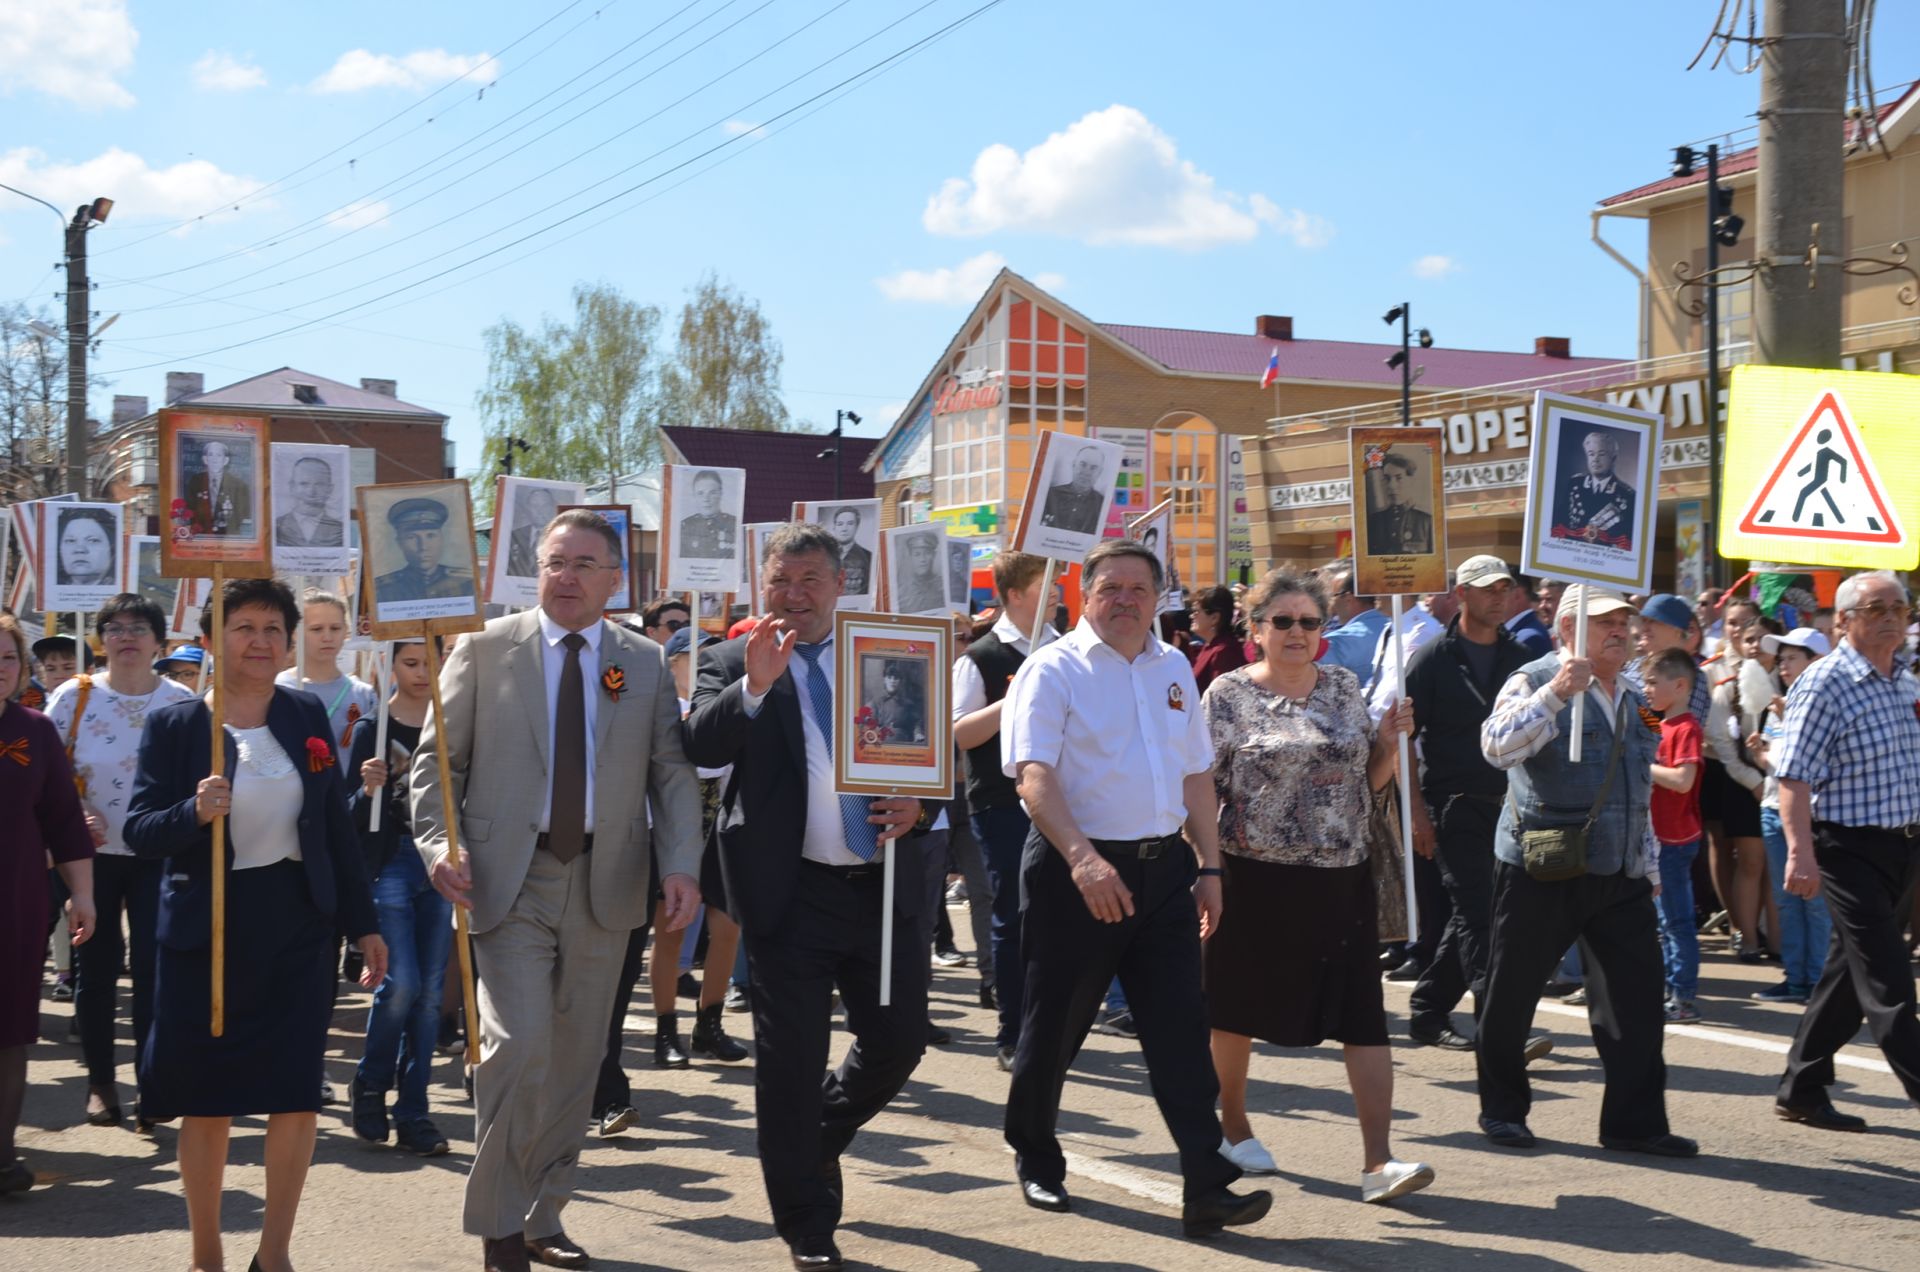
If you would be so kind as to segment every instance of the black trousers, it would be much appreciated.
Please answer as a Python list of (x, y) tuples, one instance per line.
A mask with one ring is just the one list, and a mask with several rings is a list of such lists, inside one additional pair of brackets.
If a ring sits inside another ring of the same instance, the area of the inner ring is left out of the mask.
[(1463, 795), (1443, 796), (1434, 806), (1436, 838), (1435, 860), (1452, 909), (1432, 959), (1427, 963), (1410, 999), (1410, 1031), (1431, 1035), (1450, 1025), (1450, 1015), (1470, 989), (1474, 996), (1474, 1014), (1477, 1020), (1483, 1008), (1490, 955), (1495, 832), (1500, 811), (1500, 802)]
[[(878, 867), (855, 879), (803, 861), (790, 906), (781, 921), (768, 931), (745, 930), (754, 1023), (756, 1120), (760, 1162), (776, 1229), (785, 1240), (831, 1234), (840, 1222), (843, 1199), (837, 1162), (861, 1126), (881, 1111), (903, 1087), (924, 1053), (927, 1024), (926, 958), (930, 939), (924, 916), (906, 916), (896, 909), (890, 1006), (879, 1006), (883, 888)], [(838, 1069), (827, 1072), (832, 1027), (830, 994), (837, 985), (854, 1042)], [(901, 840), (890, 851), (914, 849)]]
[[(163, 862), (100, 852), (93, 859), (93, 890), (98, 921), (93, 938), (74, 949), (74, 962), (78, 972), (75, 1003), (89, 1085), (108, 1086), (115, 1081), (115, 1033), (118, 984), (124, 959), (131, 980), (133, 1056), (137, 1072), (151, 1022), (156, 951), (155, 928)], [(126, 911), (126, 938), (122, 936), (121, 911)]]
[(1818, 822), (1814, 826), (1815, 851), (1824, 893), (1833, 916), (1832, 939), (1825, 968), (1798, 1028), (1777, 1098), (1784, 1103), (1806, 1104), (1822, 1098), (1834, 1079), (1833, 1055), (1856, 1034), (1864, 1018), (1890, 1067), (1914, 1102), (1920, 1103), (1920, 1018), (1916, 1018), (1916, 987), (1902, 931), (1911, 909), (1916, 880), (1920, 878), (1920, 841), (1893, 832)]
[(1486, 999), (1480, 1018), (1477, 1053), (1478, 1083), (1482, 1115), (1500, 1121), (1525, 1121), (1532, 1101), (1523, 1049), (1545, 981), (1576, 937), (1584, 960), (1590, 1024), (1606, 1077), (1599, 1127), (1602, 1137), (1637, 1139), (1667, 1134), (1664, 1058), (1664, 981), (1651, 883), (1619, 874), (1587, 875), (1552, 883), (1533, 880), (1522, 867), (1495, 861), (1491, 958)]
[(650, 921), (632, 930), (623, 960), (608, 1029), (607, 1041), (596, 1083), (591, 1108), (596, 1118), (612, 1107), (632, 1105), (631, 1088), (622, 1063), (625, 1033), (625, 1022), (636, 986), (641, 974), (650, 931)]
[(1017, 1154), (1017, 1174), (1054, 1187), (1064, 1183), (1065, 1161), (1055, 1132), (1066, 1074), (1082, 1046), (1114, 976), (1118, 975), (1133, 1013), (1155, 1100), (1178, 1148), (1185, 1193), (1190, 1198), (1232, 1183), (1242, 1172), (1217, 1152), (1223, 1136), (1215, 1109), (1219, 1091), (1210, 1051), (1197, 913), (1191, 892), (1197, 866), (1192, 850), (1177, 844), (1150, 861), (1115, 853), (1108, 857), (1132, 895), (1135, 913), (1118, 923), (1102, 923), (1090, 913), (1059, 852), (1035, 829), (1025, 844), (1022, 875), (1024, 902), (1021, 946), (1027, 959), (1024, 1010), (1005, 1119), (1006, 1138)]

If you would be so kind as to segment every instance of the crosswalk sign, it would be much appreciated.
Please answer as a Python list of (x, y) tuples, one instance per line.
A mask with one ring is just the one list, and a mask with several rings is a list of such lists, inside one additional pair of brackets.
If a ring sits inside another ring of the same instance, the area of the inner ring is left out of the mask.
[(1871, 569), (1911, 570), (1920, 558), (1920, 483), (1910, 479), (1889, 486), (1885, 475), (1920, 472), (1920, 379), (1908, 375), (1740, 365), (1732, 371), (1719, 545), (1722, 557)]

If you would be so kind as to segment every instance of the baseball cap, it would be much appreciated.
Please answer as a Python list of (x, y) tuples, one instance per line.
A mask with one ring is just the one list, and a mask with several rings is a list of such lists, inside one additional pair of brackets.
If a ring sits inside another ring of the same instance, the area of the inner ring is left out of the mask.
[(1651, 596), (1639, 612), (1641, 617), (1666, 624), (1683, 632), (1687, 631), (1695, 620), (1696, 615), (1695, 606), (1677, 595), (1666, 593)]
[(205, 652), (201, 647), (194, 645), (184, 645), (155, 660), (153, 666), (155, 670), (163, 670), (169, 666), (176, 664), (186, 667), (198, 667), (205, 659)]
[(1762, 647), (1769, 655), (1776, 655), (1782, 646), (1794, 646), (1805, 650), (1817, 657), (1823, 657), (1831, 652), (1831, 643), (1826, 635), (1816, 629), (1808, 627), (1798, 627), (1784, 635), (1766, 634), (1761, 641)]
[(1456, 582), (1460, 586), (1487, 587), (1503, 580), (1512, 581), (1512, 576), (1503, 560), (1496, 556), (1484, 554), (1468, 558), (1455, 572)]
[[(692, 648), (692, 639), (695, 633), (693, 628), (683, 628), (672, 633), (665, 645), (665, 652), (668, 657), (685, 654)], [(712, 638), (704, 635), (701, 636), (701, 645), (712, 643)]]
[(1564, 589), (1557, 611), (1557, 616), (1566, 616), (1578, 613), (1580, 603), (1584, 597), (1587, 616), (1591, 618), (1608, 613), (1633, 608), (1616, 592), (1596, 587), (1590, 584), (1573, 584)]
[(78, 645), (74, 636), (63, 634), (56, 634), (43, 637), (31, 644), (31, 653), (34, 658), (42, 658), (49, 654), (64, 654), (77, 657)]

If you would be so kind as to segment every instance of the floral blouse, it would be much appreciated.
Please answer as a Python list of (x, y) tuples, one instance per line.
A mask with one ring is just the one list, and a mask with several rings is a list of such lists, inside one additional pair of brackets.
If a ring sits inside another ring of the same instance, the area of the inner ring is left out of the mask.
[(1330, 868), (1354, 866), (1366, 860), (1371, 793), (1366, 772), (1375, 733), (1354, 673), (1342, 667), (1321, 663), (1316, 687), (1302, 703), (1256, 684), (1246, 667), (1221, 675), (1201, 700), (1216, 753), (1215, 785), (1220, 801), (1220, 837), (1223, 851), (1267, 862)]

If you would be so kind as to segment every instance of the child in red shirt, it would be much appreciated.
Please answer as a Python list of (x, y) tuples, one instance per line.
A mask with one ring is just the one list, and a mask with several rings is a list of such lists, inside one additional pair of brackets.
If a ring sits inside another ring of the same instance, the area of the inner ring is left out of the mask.
[(1669, 994), (1666, 1016), (1669, 1022), (1688, 1022), (1702, 1018), (1695, 1003), (1700, 968), (1691, 871), (1702, 837), (1699, 795), (1703, 737), (1701, 723), (1688, 709), (1697, 668), (1685, 651), (1670, 648), (1648, 661), (1645, 690), (1650, 707), (1663, 717), (1652, 777), (1650, 812), (1653, 831), (1660, 845), (1660, 936)]

